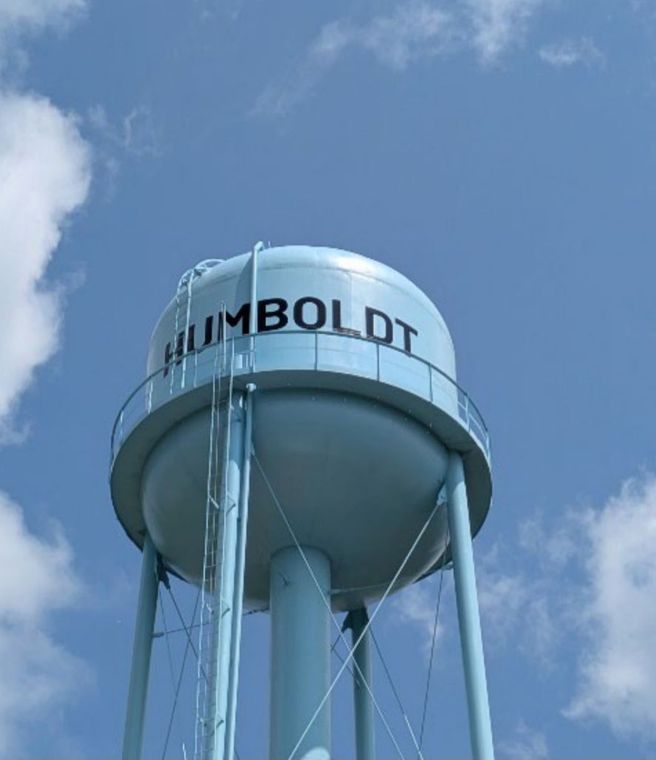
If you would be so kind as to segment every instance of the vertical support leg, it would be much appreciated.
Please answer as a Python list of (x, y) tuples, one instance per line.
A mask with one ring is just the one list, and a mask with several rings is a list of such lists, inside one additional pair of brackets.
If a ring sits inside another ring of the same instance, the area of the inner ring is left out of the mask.
[(219, 596), (215, 605), (217, 611), (216, 632), (213, 645), (216, 649), (213, 660), (215, 664), (212, 672), (209, 676), (214, 694), (213, 702), (214, 706), (213, 735), (209, 760), (227, 760), (227, 724), (230, 707), (230, 662), (232, 651), (232, 642), (238, 531), (238, 515), (240, 499), (244, 425), (243, 414), (243, 396), (239, 395), (233, 398), (233, 407), (230, 411), (230, 433), (224, 497), (221, 501), (221, 508), (225, 510), (223, 533), (219, 538), (223, 545), (221, 561), (217, 563), (215, 588)]
[(494, 760), (494, 752), (483, 649), (476, 586), (468, 503), (462, 458), (458, 452), (450, 452), (447, 476), (447, 507), (451, 546), (454, 568), (456, 596), (468, 708), (473, 760)]
[[(330, 617), (324, 601), (320, 595), (297, 548), (289, 547), (276, 552), (272, 559), (270, 570), (271, 658), (271, 695), (270, 748), (269, 757), (273, 760), (287, 760), (291, 754), (330, 685)], [(328, 760), (330, 756), (330, 704), (328, 700), (293, 756), (296, 760)], [(330, 563), (326, 555), (314, 548), (304, 548), (304, 553), (323, 591), (326, 601), (330, 599), (331, 578)]]
[(229, 686), (230, 690), (226, 737), (226, 760), (234, 760), (240, 653), (244, 587), (245, 565), (249, 504), (252, 439), (253, 413), (253, 395), (256, 385), (248, 384), (244, 407), (243, 464), (241, 472), (241, 486), (239, 498), (237, 550), (232, 622), (232, 648), (230, 662)]
[[(371, 633), (369, 628), (355, 649), (354, 654), (354, 662), (355, 666), (353, 672), (356, 751), (356, 760), (375, 760), (375, 736), (374, 705), (370, 693), (362, 679), (372, 688), (373, 675), (371, 651)], [(362, 634), (369, 620), (366, 607), (351, 611), (347, 617), (346, 626), (351, 628), (353, 647)]]
[(157, 552), (148, 534), (146, 534), (143, 547), (142, 565), (133, 648), (122, 755), (123, 760), (139, 760), (142, 754), (143, 734), (153, 636), (157, 602), (158, 579)]

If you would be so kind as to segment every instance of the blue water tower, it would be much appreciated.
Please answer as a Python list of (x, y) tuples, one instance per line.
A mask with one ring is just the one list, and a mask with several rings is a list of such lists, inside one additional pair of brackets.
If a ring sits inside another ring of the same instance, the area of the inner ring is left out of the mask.
[(369, 641), (371, 621), (388, 595), (453, 562), (474, 757), (491, 760), (493, 752), (471, 544), (487, 515), (491, 497), (490, 441), (483, 419), (457, 381), (454, 345), (443, 317), (425, 294), (404, 276), (380, 263), (348, 251), (308, 246), (263, 247), (260, 243), (252, 252), (224, 260), (206, 260), (184, 274), (152, 334), (145, 381), (131, 395), (118, 416), (112, 436), (111, 492), (118, 519), (144, 558), (123, 757), (140, 758), (146, 689), (158, 583), (164, 569), (200, 587), (203, 595), (199, 647), (208, 677), (199, 682), (195, 753), (198, 758), (234, 758), (242, 610), (269, 610), (272, 632), (270, 758), (330, 758), (331, 630), (337, 612), (348, 611), (354, 645), (349, 655), (365, 688), (356, 689), (357, 758), (375, 758)]

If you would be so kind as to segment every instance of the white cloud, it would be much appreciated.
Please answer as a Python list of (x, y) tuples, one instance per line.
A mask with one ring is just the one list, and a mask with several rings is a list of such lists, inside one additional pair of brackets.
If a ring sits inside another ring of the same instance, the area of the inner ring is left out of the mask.
[(426, 2), (419, 0), (398, 6), (391, 15), (374, 17), (369, 23), (354, 31), (354, 44), (370, 52), (382, 63), (400, 71), (413, 61), (431, 57), (444, 51), (452, 40), (452, 18), (449, 13)]
[(531, 729), (521, 720), (516, 727), (513, 735), (510, 739), (500, 742), (498, 748), (498, 754), (501, 760), (545, 760), (549, 757), (549, 753), (546, 738), (543, 733)]
[(592, 39), (584, 37), (579, 40), (566, 40), (544, 46), (539, 50), (539, 56), (542, 61), (555, 68), (566, 68), (576, 65), (583, 65), (588, 68), (603, 67), (606, 59)]
[(324, 27), (297, 67), (289, 73), (268, 85), (258, 97), (253, 108), (253, 113), (258, 115), (275, 116), (285, 115), (310, 94), (333, 65), (341, 52), (348, 44), (349, 35), (342, 27), (342, 22), (337, 21)]
[(624, 484), (619, 494), (611, 499), (599, 510), (587, 510), (582, 523), (587, 544), (583, 550), (586, 581), (582, 594), (579, 623), (586, 646), (580, 661), (580, 680), (576, 694), (567, 711), (569, 718), (596, 719), (606, 722), (618, 736), (637, 736), (650, 740), (656, 739), (656, 603), (656, 477), (651, 475)]
[[(492, 650), (501, 649), (507, 642), (511, 641), (545, 669), (550, 669), (555, 648), (559, 638), (553, 619), (562, 600), (553, 596), (551, 587), (552, 569), (544, 574), (532, 575), (522, 570), (512, 571), (500, 560), (499, 547), (495, 546), (488, 555), (479, 560), (477, 570), (478, 594), (484, 637), (492, 646)], [(517, 640), (517, 631), (521, 631), (521, 638)]]
[(5, 286), (0, 304), (0, 321), (5, 326), (0, 333), (0, 354), (3, 358), (3, 370), (0, 374), (0, 443), (9, 439), (16, 433), (12, 421), (18, 399), (31, 382), (35, 369), (49, 359), (57, 349), (62, 306), (61, 289), (47, 284), (45, 277), (47, 266), (60, 240), (68, 218), (87, 198), (90, 180), (89, 149), (79, 134), (75, 118), (60, 111), (48, 100), (31, 94), (0, 93), (0, 260)]
[(338, 20), (329, 23), (322, 27), (317, 37), (309, 46), (309, 56), (317, 61), (330, 65), (335, 62), (338, 55), (347, 47), (353, 43), (355, 32), (354, 28), (348, 21)]
[[(47, 361), (57, 348), (63, 288), (46, 284), (45, 276), (48, 263), (59, 242), (68, 216), (86, 200), (90, 181), (89, 151), (78, 130), (75, 118), (60, 111), (49, 101), (39, 96), (10, 90), (0, 81), (0, 264), (6, 284), (0, 304), (0, 319), (5, 327), (0, 335), (0, 354), (3, 358), (3, 371), (0, 375), (0, 444), (22, 437), (13, 424), (13, 417), (19, 397), (30, 384), (35, 368)], [(11, 51), (13, 58), (17, 56), (24, 36), (50, 26), (60, 26), (85, 8), (85, 0), (3, 0), (0, 4), (0, 75)]]
[(523, 42), (530, 22), (537, 13), (545, 5), (545, 0), (465, 0), (472, 28), (471, 42), (481, 61), (486, 64), (495, 63), (509, 49)]
[(49, 541), (43, 540), (27, 531), (21, 508), (0, 490), (0, 555), (11, 571), (0, 574), (0, 619), (3, 623), (37, 625), (43, 616), (53, 610), (68, 606), (79, 596), (80, 586), (72, 568), (72, 557), (71, 550), (59, 529), (55, 528)]
[(81, 11), (85, 6), (85, 0), (3, 0), (0, 10), (0, 31), (14, 31), (16, 27), (19, 27), (18, 31), (22, 31), (22, 27), (42, 28), (68, 19), (72, 14)]
[(381, 64), (400, 71), (416, 61), (465, 49), (473, 49), (484, 66), (496, 63), (511, 49), (523, 43), (531, 23), (542, 8), (552, 0), (462, 0), (458, 3), (433, 2), (429, 0), (399, 0), (390, 12), (377, 14), (365, 22), (357, 23), (350, 18), (339, 19), (324, 25), (301, 59), (289, 74), (267, 87), (256, 101), (254, 113), (270, 115), (283, 115), (311, 93), (323, 77), (347, 50), (361, 50), (369, 53)]
[(27, 34), (38, 32), (45, 28), (64, 25), (86, 8), (86, 0), (3, 0), (0, 4), (0, 72), (6, 65), (10, 54), (17, 56), (17, 46), (21, 39)]
[[(0, 376), (0, 444), (19, 438), (13, 419), (19, 399), (31, 382), (35, 369), (50, 358), (58, 346), (64, 288), (47, 282), (46, 270), (71, 214), (87, 199), (90, 181), (89, 148), (80, 135), (75, 117), (64, 113), (42, 96), (9, 89), (7, 82), (7, 65), (26, 60), (20, 46), (25, 34), (65, 22), (84, 7), (84, 0), (1, 0), (0, 11), (0, 87), (0, 265), (3, 276), (3, 293), (0, 303), (0, 355), (3, 361)], [(73, 569), (71, 550), (58, 529), (50, 539), (38, 538), (26, 528), (21, 508), (0, 491), (0, 553), (7, 571), (0, 575), (0, 661), (3, 667), (0, 682), (0, 757), (25, 756), (36, 727), (41, 738), (47, 733), (52, 717), (89, 680), (85, 664), (54, 641), (49, 629), (52, 612), (75, 605), (82, 587)]]
[(455, 33), (452, 14), (425, 0), (411, 0), (398, 4), (391, 13), (378, 15), (359, 25), (348, 19), (338, 20), (326, 24), (312, 42), (299, 66), (288, 76), (265, 89), (256, 102), (254, 112), (263, 114), (283, 115), (311, 92), (321, 79), (347, 49), (359, 49), (369, 53), (382, 64), (399, 71), (405, 69), (411, 62), (431, 57), (446, 51), (454, 40)]
[(542, 518), (535, 515), (524, 520), (518, 527), (518, 545), (523, 551), (537, 559), (542, 575), (562, 571), (569, 562), (575, 559), (580, 549), (579, 540), (580, 525), (575, 510), (570, 510), (555, 529), (547, 529)]
[(507, 575), (488, 567), (492, 564), (489, 560), (484, 563), (479, 563), (477, 578), (479, 605), (485, 623), (486, 631), (500, 638), (505, 637), (515, 625), (530, 599), (531, 592), (525, 579), (519, 575)]
[(72, 565), (72, 552), (59, 530), (55, 529), (50, 539), (39, 538), (27, 530), (21, 509), (0, 491), (0, 555), (6, 568), (12, 571), (0, 574), (0, 660), (3, 664), (0, 685), (0, 757), (15, 757), (24, 752), (29, 743), (29, 732), (38, 725), (43, 729), (52, 711), (77, 694), (88, 682), (90, 677), (86, 667), (81, 661), (55, 643), (48, 631), (49, 618), (54, 611), (68, 608), (77, 602), (83, 590)]
[[(437, 573), (431, 579), (412, 584), (398, 592), (394, 599), (393, 604), (398, 614), (397, 618), (399, 622), (416, 626), (423, 641), (423, 645), (426, 655), (430, 654), (434, 628), (437, 597), (439, 590), (440, 577)], [(439, 639), (443, 632), (443, 626), (438, 621), (437, 638)], [(445, 601), (444, 587), (441, 602)]]
[(656, 660), (654, 653), (656, 630), (656, 475), (629, 481), (600, 508), (580, 507), (560, 514), (557, 527), (551, 531), (535, 518), (527, 521), (519, 528), (519, 541), (504, 549), (504, 562), (498, 549), (482, 559), (478, 566), (480, 608), (489, 653), (495, 654), (508, 644), (525, 653), (529, 662), (538, 664), (545, 673), (557, 666), (563, 655), (568, 662), (574, 652), (576, 668), (572, 676), (572, 697), (564, 712), (569, 719), (604, 722), (618, 737), (656, 741)]

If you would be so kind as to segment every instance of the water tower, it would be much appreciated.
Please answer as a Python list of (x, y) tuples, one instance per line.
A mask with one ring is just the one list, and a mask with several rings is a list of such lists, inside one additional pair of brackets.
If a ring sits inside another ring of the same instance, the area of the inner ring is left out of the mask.
[(251, 252), (226, 260), (207, 260), (185, 273), (153, 332), (148, 356), (147, 377), (122, 408), (113, 431), (110, 483), (117, 516), (130, 539), (144, 552), (123, 755), (126, 760), (140, 758), (157, 589), (164, 568), (202, 589), (200, 654), (205, 677), (199, 685), (195, 755), (200, 760), (234, 760), (234, 749), (242, 610), (267, 608), (271, 618), (270, 759), (330, 757), (331, 632), (338, 612), (349, 611), (353, 645), (344, 667), (352, 661), (360, 683), (355, 704), (357, 758), (375, 758), (369, 646), (370, 623), (389, 594), (430, 574), (448, 562), (453, 562), (473, 753), (476, 759), (492, 760), (493, 750), (471, 545), (488, 512), (491, 496), (489, 437), (479, 412), (457, 383), (453, 342), (442, 316), (424, 293), (399, 273), (376, 261), (339, 249), (302, 246), (265, 248), (260, 244)]

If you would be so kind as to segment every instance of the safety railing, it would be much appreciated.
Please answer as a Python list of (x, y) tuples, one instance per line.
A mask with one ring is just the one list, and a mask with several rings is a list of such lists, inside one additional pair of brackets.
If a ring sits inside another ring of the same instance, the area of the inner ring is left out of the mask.
[(278, 369), (333, 371), (364, 377), (403, 388), (445, 410), (458, 419), (480, 443), (489, 459), (490, 455), (490, 437), (482, 415), (467, 393), (444, 371), (425, 360), (387, 343), (345, 333), (298, 330), (281, 330), (230, 338), (219, 343), (214, 343), (178, 356), (149, 375), (128, 397), (116, 418), (111, 434), (111, 464), (126, 437), (144, 417), (173, 397), (185, 391), (205, 385), (216, 375), (229, 372), (232, 361), (235, 375)]

